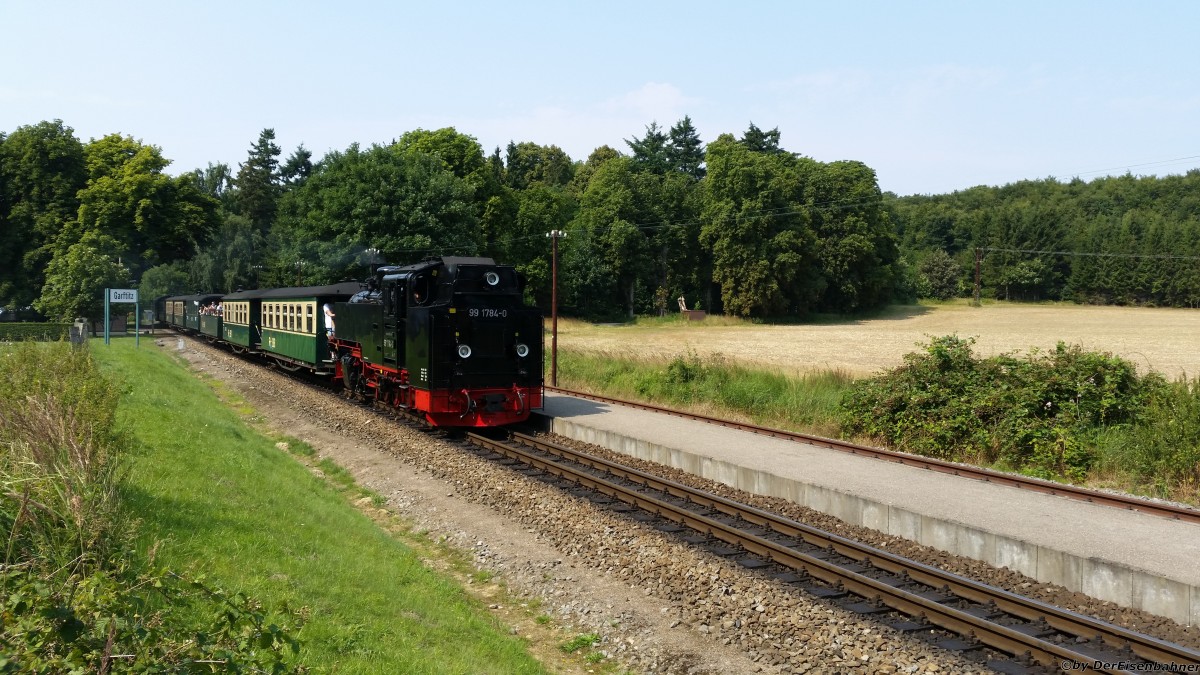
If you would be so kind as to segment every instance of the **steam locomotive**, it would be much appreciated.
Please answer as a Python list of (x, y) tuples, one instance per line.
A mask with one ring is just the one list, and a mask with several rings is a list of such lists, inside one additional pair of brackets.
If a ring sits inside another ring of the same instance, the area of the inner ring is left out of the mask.
[(345, 282), (334, 285), (242, 291), (222, 296), (211, 294), (167, 297), (162, 305), (166, 323), (182, 331), (203, 335), (238, 352), (260, 355), (291, 371), (305, 370), (341, 386), (348, 395), (392, 406), (437, 427), (494, 427), (523, 421), (542, 406), (544, 391), (542, 336), (544, 322), (540, 311), (523, 303), (522, 282), (514, 268), (484, 257), (441, 257), (410, 265), (378, 267), (367, 283)]

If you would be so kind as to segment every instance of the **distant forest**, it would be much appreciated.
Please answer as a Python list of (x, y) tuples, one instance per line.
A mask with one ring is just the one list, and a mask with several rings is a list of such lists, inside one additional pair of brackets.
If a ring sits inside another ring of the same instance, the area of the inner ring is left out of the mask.
[(874, 170), (857, 160), (823, 163), (782, 148), (780, 130), (749, 129), (704, 143), (687, 116), (668, 129), (652, 124), (616, 148), (602, 145), (581, 161), (555, 147), (520, 141), (487, 153), (474, 138), (453, 129), (407, 131), (394, 142), (334, 151), (315, 161), (303, 144), (284, 157), (271, 128), (262, 131), (236, 169), (220, 162), (172, 177), (159, 147), (117, 133), (82, 143), (61, 120), (45, 121), (0, 134), (0, 305), (11, 313), (30, 307), (51, 318), (99, 315), (104, 287), (138, 287), (146, 300), (163, 294), (316, 284), (364, 276), (372, 262), (407, 263), (438, 255), (484, 255), (515, 266), (526, 276), (528, 300), (549, 307), (551, 231), (566, 232), (559, 245), (561, 311), (594, 320), (671, 311), (680, 295), (693, 307), (746, 317), (786, 319), (814, 313), (854, 313), (897, 302), (971, 295), (978, 256), (982, 294), (993, 298), (1196, 307), (1200, 299), (1200, 170), (1163, 178), (1118, 177), (1065, 183), (1052, 179), (964, 190), (947, 195), (901, 197), (880, 191)]

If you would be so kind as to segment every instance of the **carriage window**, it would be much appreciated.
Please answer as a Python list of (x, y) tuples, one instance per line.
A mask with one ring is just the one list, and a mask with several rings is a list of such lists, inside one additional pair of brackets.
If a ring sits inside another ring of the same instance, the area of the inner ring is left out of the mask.
[(305, 316), (304, 321), (304, 332), (311, 334), (315, 334), (314, 321), (314, 304), (306, 304), (304, 307), (304, 312)]

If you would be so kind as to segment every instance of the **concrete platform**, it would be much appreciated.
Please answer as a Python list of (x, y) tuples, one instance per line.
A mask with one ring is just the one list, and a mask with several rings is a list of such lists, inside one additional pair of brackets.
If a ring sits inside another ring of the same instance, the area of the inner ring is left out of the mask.
[(1200, 623), (1200, 526), (952, 476), (650, 412), (547, 393), (544, 412), (554, 433), (669, 466), (751, 492), (786, 499), (853, 523), (1020, 572), (1035, 579), (1192, 625)]

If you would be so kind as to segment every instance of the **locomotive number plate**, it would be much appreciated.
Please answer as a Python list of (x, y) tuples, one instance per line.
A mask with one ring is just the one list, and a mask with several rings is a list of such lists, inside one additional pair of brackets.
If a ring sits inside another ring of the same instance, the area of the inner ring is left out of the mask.
[(471, 317), (494, 318), (507, 318), (508, 313), (508, 309), (475, 308), (470, 308), (467, 314)]

